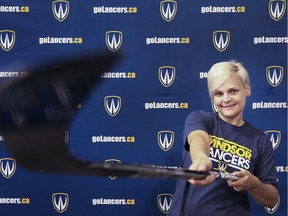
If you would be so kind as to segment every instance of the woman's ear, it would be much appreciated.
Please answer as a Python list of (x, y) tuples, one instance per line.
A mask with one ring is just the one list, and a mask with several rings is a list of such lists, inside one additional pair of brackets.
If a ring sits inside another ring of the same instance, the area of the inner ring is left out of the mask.
[(246, 87), (246, 96), (250, 96), (251, 94), (251, 88), (250, 84), (247, 84)]

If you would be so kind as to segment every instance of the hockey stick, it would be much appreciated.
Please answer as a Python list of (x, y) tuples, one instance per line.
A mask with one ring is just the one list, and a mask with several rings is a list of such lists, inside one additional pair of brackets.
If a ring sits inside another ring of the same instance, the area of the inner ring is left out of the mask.
[[(209, 172), (199, 172), (177, 168), (165, 168), (151, 165), (135, 164), (112, 164), (100, 162), (93, 162), (81, 161), (71, 155), (64, 141), (64, 134), (68, 129), (70, 123), (76, 111), (76, 107), (79, 102), (84, 102), (101, 80), (100, 75), (111, 67), (119, 59), (118, 55), (104, 55), (92, 56), (78, 60), (69, 61), (53, 67), (49, 66), (36, 69), (28, 76), (13, 82), (4, 89), (1, 94), (0, 105), (0, 132), (4, 139), (4, 143), (11, 153), (22, 166), (30, 170), (57, 173), (83, 175), (112, 176), (116, 176), (140, 178), (181, 178), (185, 179), (192, 178), (196, 178), (200, 179), (209, 175)], [(218, 175), (219, 178), (228, 176)]]

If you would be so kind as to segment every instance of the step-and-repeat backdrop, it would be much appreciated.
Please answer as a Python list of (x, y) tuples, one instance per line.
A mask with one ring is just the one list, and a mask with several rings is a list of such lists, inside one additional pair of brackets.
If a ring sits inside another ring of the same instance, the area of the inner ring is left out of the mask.
[[(64, 0), (37, 1), (30, 0), (0, 0), (0, 85), (23, 76), (29, 75), (29, 68), (49, 61), (57, 63), (66, 58), (76, 58), (94, 52), (121, 52), (125, 56), (115, 66), (101, 75), (102, 83), (85, 103), (79, 104), (77, 113), (65, 136), (72, 154), (79, 159), (102, 161), (109, 163), (141, 163), (172, 167), (179, 167), (183, 147), (182, 134), (185, 118), (192, 110), (199, 109), (213, 111), (206, 86), (207, 71), (216, 62), (234, 59), (243, 63), (250, 73), (252, 88), (252, 96), (248, 98), (245, 114), (246, 119), (269, 136), (274, 149), (280, 188), (279, 203), (273, 208), (263, 208), (252, 201), (252, 215), (287, 215), (287, 42), (287, 0), (281, 0), (229, 0), (88, 0), (84, 1)], [(23, 169), (6, 149), (4, 145), (0, 145), (0, 215), (10, 216), (23, 215), (81, 215), (90, 216), (135, 215), (139, 216), (156, 215), (166, 215), (173, 201), (175, 180), (137, 179), (122, 178), (115, 176), (99, 177), (52, 174), (41, 172), (33, 172)], [(5, 138), (1, 137), (1, 143), (5, 142)]]

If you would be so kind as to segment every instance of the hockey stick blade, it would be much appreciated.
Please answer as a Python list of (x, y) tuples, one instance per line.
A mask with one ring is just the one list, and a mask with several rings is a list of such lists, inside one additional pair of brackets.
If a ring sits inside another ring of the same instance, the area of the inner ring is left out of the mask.
[(99, 75), (112, 67), (118, 60), (120, 56), (108, 54), (110, 55), (96, 55), (85, 58), (74, 60), (51, 66), (44, 67), (34, 69), (28, 77), (18, 79), (11, 83), (1, 92), (0, 99), (0, 132), (4, 139), (4, 143), (10, 152), (16, 159), (19, 164), (29, 170), (63, 174), (102, 176), (114, 176), (138, 178), (153, 178), (172, 179), (179, 178), (186, 179), (195, 178), (200, 179), (205, 177), (210, 174), (207, 172), (199, 172), (177, 168), (165, 168), (151, 165), (135, 164), (109, 164), (101, 162), (93, 162), (81, 161), (71, 155), (67, 146), (64, 140), (65, 131), (67, 131), (75, 113), (77, 112), (76, 105), (83, 102), (95, 90), (101, 79)]

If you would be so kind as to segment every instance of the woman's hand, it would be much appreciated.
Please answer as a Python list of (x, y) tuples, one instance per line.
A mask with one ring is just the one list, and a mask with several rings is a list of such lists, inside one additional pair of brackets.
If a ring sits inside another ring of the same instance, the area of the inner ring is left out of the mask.
[(231, 180), (227, 181), (229, 186), (235, 188), (233, 189), (239, 192), (242, 191), (249, 190), (256, 186), (256, 185), (259, 181), (259, 179), (253, 175), (248, 171), (247, 170), (243, 170), (241, 171), (237, 171), (233, 173), (233, 174), (239, 178), (238, 180)]
[[(208, 171), (210, 170), (212, 166), (212, 162), (211, 161), (207, 155), (204, 154), (201, 156), (198, 155), (197, 160), (194, 161), (189, 168), (190, 170), (199, 171)], [(216, 179), (216, 175), (214, 172), (210, 172), (212, 173), (203, 179), (189, 179), (188, 182), (189, 182), (194, 186), (204, 186), (209, 184), (215, 180)]]

